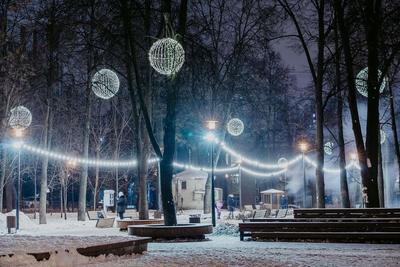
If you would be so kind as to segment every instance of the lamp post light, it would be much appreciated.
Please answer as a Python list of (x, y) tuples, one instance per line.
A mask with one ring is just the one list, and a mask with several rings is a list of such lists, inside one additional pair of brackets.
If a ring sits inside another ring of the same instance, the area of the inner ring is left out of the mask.
[(306, 204), (307, 191), (306, 184), (306, 178), (305, 161), (305, 154), (308, 148), (308, 144), (304, 141), (300, 143), (299, 144), (299, 148), (302, 153), (302, 159), (303, 177), (303, 208), (305, 208)]
[(211, 131), (207, 133), (206, 137), (206, 140), (211, 142), (211, 206), (212, 220), (212, 224), (215, 228), (216, 224), (215, 203), (215, 192), (214, 171), (214, 144), (216, 140), (216, 138), (213, 132), (216, 129), (217, 121), (213, 120), (208, 120), (206, 123), (206, 127)]

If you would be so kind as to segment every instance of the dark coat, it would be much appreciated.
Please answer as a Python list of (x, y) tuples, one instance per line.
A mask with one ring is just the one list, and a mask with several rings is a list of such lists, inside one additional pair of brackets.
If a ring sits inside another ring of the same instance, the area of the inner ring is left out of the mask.
[(127, 204), (127, 200), (126, 200), (125, 196), (121, 196), (121, 198), (120, 196), (117, 202), (117, 212), (120, 213), (122, 212), (123, 213), (125, 212)]

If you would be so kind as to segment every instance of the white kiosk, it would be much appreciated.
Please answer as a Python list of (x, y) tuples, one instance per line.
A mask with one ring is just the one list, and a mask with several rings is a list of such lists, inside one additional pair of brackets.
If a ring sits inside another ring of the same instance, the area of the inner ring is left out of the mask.
[(113, 190), (104, 190), (103, 201), (103, 208), (106, 213), (108, 208), (109, 207), (113, 207), (114, 205), (115, 191)]

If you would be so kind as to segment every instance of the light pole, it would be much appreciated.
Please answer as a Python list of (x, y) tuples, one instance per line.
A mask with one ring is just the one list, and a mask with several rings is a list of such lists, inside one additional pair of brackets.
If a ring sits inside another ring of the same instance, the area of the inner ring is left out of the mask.
[(211, 131), (206, 135), (206, 139), (211, 142), (211, 208), (212, 220), (212, 224), (215, 228), (216, 224), (215, 203), (215, 193), (214, 172), (214, 143), (216, 139), (216, 138), (213, 132), (216, 128), (217, 121), (213, 120), (210, 120), (205, 123), (207, 123), (206, 127)]
[(304, 142), (299, 143), (299, 148), (302, 153), (302, 159), (303, 177), (303, 208), (305, 208), (306, 204), (307, 191), (306, 184), (306, 178), (305, 161), (305, 152), (306, 152), (308, 148), (308, 144), (307, 143), (303, 141)]
[[(13, 145), (18, 151), (18, 175), (17, 180), (16, 199), (16, 230), (19, 230), (19, 220), (20, 202), (20, 191), (21, 181), (20, 183), (21, 175), (21, 149), (23, 144), (22, 140), (17, 140)], [(15, 132), (15, 136), (22, 139), (23, 133), (21, 129), (17, 129)]]

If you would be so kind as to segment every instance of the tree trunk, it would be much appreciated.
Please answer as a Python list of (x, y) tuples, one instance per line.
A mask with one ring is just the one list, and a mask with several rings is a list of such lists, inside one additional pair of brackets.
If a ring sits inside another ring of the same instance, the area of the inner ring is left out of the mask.
[[(88, 165), (86, 162), (82, 167), (81, 179), (80, 183), (79, 192), (78, 217), (78, 221), (86, 221), (86, 197), (87, 191), (88, 169)], [(91, 91), (89, 79), (90, 79), (90, 71), (88, 71), (88, 79), (86, 91), (86, 115), (84, 133), (84, 141), (83, 154), (85, 159), (88, 159), (89, 150), (90, 128), (91, 106)]]
[(323, 131), (324, 127), (323, 104), (323, 85), (324, 63), (325, 36), (324, 21), (324, 13), (325, 5), (324, 0), (319, 1), (318, 16), (318, 27), (319, 31), (318, 38), (318, 47), (317, 70), (317, 74), (315, 90), (315, 94), (316, 102), (315, 106), (316, 110), (316, 117), (317, 131), (316, 135), (317, 141), (317, 156), (316, 179), (316, 200), (317, 208), (325, 208), (325, 195), (324, 174), (323, 170), (324, 162), (324, 135)]
[(67, 180), (68, 178), (67, 176), (63, 186), (64, 202), (64, 219), (67, 220), (67, 216), (68, 200), (68, 184)]
[(140, 119), (140, 128), (139, 126), (140, 131), (138, 139), (143, 141), (137, 145), (142, 148), (138, 149), (139, 154), (137, 152), (139, 161), (138, 164), (139, 188), (139, 202), (138, 206), (139, 214), (139, 219), (145, 220), (149, 218), (148, 208), (147, 189), (147, 174), (148, 170), (149, 148), (149, 141), (147, 135), (145, 131), (144, 121)]
[(398, 189), (400, 193), (400, 147), (398, 135), (397, 130), (397, 125), (395, 111), (394, 102), (394, 98), (392, 86), (390, 83), (388, 84), (390, 97), (389, 98), (390, 104), (391, 124), (392, 131), (394, 144), (395, 154), (396, 152), (397, 166), (398, 170), (397, 179), (399, 179), (399, 187)]
[[(39, 223), (42, 224), (46, 224), (47, 222), (46, 216), (47, 196), (47, 192), (48, 188), (47, 183), (48, 158), (48, 157), (49, 156), (45, 155), (44, 155), (42, 159), (41, 181), (40, 185), (39, 208)], [(46, 115), (44, 125), (43, 144), (43, 148), (45, 149), (49, 149), (50, 137), (51, 112), (50, 103), (48, 103)]]
[(205, 192), (204, 197), (203, 210), (204, 214), (207, 214), (211, 213), (211, 204), (212, 200), (211, 195), (211, 175), (208, 175), (205, 186)]
[[(60, 181), (60, 216), (62, 219), (63, 215), (63, 206), (64, 208), (63, 201), (63, 181)], [(64, 179), (63, 177), (62, 179)]]
[(338, 24), (335, 18), (334, 34), (335, 44), (335, 50), (336, 54), (335, 59), (336, 84), (337, 104), (337, 117), (338, 135), (339, 157), (340, 179), (341, 204), (342, 208), (350, 208), (350, 203), (347, 178), (346, 161), (345, 145), (343, 127), (343, 92), (341, 88), (341, 71), (340, 67), (341, 57), (341, 52), (339, 48)]
[(3, 208), (3, 194), (5, 186), (5, 182), (7, 163), (7, 152), (6, 148), (2, 147), (2, 160), (1, 167), (0, 186), (0, 213), (2, 212)]
[(367, 0), (366, 3), (366, 36), (368, 51), (368, 105), (367, 118), (366, 141), (366, 149), (369, 165), (369, 178), (366, 182), (367, 194), (368, 198), (367, 207), (379, 207), (378, 173), (379, 157), (379, 132), (380, 128), (379, 115), (379, 85), (378, 78), (379, 56), (378, 50), (379, 42), (379, 31), (381, 27), (380, 13), (381, 7), (380, 1)]
[(379, 204), (380, 205), (379, 207), (383, 208), (385, 207), (385, 203), (384, 198), (385, 200), (384, 193), (384, 186), (385, 186), (384, 182), (383, 163), (382, 152), (382, 148), (380, 144), (379, 148), (378, 163), (378, 186)]
[(359, 117), (358, 109), (357, 104), (356, 91), (353, 67), (353, 58), (351, 50), (350, 42), (350, 38), (347, 27), (344, 20), (344, 13), (342, 5), (341, 0), (335, 0), (334, 2), (335, 16), (338, 22), (340, 35), (342, 42), (343, 49), (345, 62), (346, 76), (348, 87), (348, 100), (351, 117), (353, 131), (355, 139), (356, 146), (359, 163), (361, 170), (362, 184), (366, 185), (369, 176), (366, 152), (363, 139)]
[[(98, 187), (99, 181), (99, 167), (100, 166), (96, 165), (95, 174), (95, 183), (93, 197), (93, 208), (94, 212), (96, 210), (97, 202)], [(99, 146), (96, 150), (96, 160), (98, 163), (99, 159), (100, 150)]]

